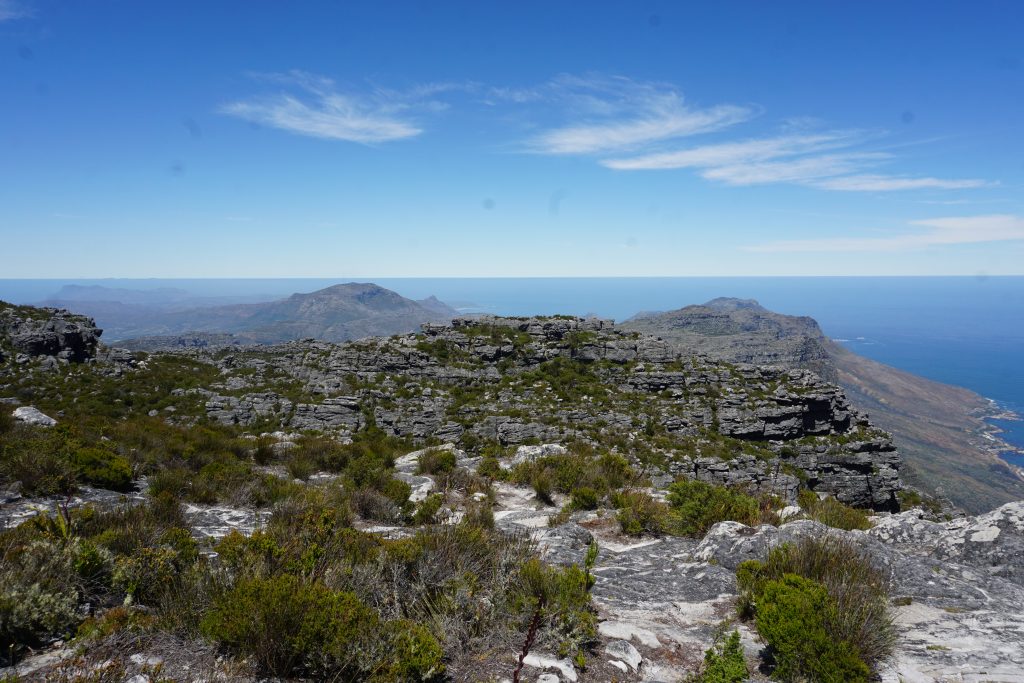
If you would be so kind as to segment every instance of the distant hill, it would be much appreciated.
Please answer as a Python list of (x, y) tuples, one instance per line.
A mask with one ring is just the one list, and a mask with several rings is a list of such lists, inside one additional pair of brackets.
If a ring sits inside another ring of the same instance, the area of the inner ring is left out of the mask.
[(405, 298), (392, 291), (371, 283), (348, 283), (336, 285), (310, 293), (298, 293), (284, 299), (270, 302), (207, 307), (176, 311), (147, 311), (131, 334), (110, 334), (115, 337), (161, 337), (161, 345), (180, 345), (170, 338), (181, 336), (198, 339), (210, 339), (212, 335), (232, 335), (232, 343), (271, 343), (306, 338), (314, 338), (334, 342), (370, 336), (383, 336), (414, 331), (424, 322), (444, 322), (455, 316), (457, 312), (433, 297), (419, 302)]
[(814, 319), (777, 314), (762, 307), (756, 301), (731, 298), (718, 298), (701, 305), (695, 305), (663, 313), (640, 313), (624, 323), (623, 327), (654, 334), (682, 344), (695, 352), (724, 360), (764, 365), (810, 368), (829, 381), (836, 381), (837, 377), (826, 347), (829, 342)]
[(988, 400), (964, 388), (935, 382), (860, 356), (827, 338), (813, 318), (789, 316), (769, 311), (752, 300), (720, 298), (706, 303), (663, 313), (644, 312), (625, 322), (623, 328), (655, 334), (687, 349), (720, 360), (807, 368), (842, 386), (855, 405), (870, 413), (874, 422), (893, 434), (908, 466), (901, 476), (910, 484), (926, 492), (944, 496), (972, 514), (985, 511), (1007, 502), (1024, 499), (1024, 479), (996, 455), (992, 442), (984, 436), (990, 431), (983, 417), (993, 410)]

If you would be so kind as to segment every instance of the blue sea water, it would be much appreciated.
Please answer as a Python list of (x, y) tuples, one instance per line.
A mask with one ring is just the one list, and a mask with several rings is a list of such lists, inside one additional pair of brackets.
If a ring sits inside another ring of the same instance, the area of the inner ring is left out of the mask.
[[(827, 334), (865, 356), (938, 381), (963, 386), (996, 401), (1002, 408), (1024, 413), (1024, 277), (736, 277), (717, 278), (365, 278), (413, 299), (432, 295), (466, 311), (510, 315), (557, 314), (596, 315), (622, 321), (641, 311), (669, 310), (723, 296), (757, 299), (763, 306), (781, 313), (812, 316)], [(54, 294), (63, 284), (90, 284), (137, 289), (174, 287), (209, 296), (262, 296), (269, 299), (300, 291), (310, 291), (351, 278), (326, 279), (90, 280), (0, 280), (0, 299), (31, 304)], [(1024, 450), (1024, 421), (999, 421), (1005, 440)], [(1004, 457), (1024, 467), (1024, 455), (1009, 453)]]

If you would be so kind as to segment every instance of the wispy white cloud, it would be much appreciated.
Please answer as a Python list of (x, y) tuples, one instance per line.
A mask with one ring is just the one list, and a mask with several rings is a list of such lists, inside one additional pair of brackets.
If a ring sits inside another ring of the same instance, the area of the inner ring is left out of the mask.
[(747, 251), (768, 252), (886, 252), (918, 250), (936, 246), (1024, 240), (1024, 217), (1006, 214), (925, 219), (909, 222), (917, 230), (888, 236), (876, 237), (852, 237), (778, 241), (745, 247)]
[(599, 163), (609, 168), (621, 170), (658, 170), (688, 168), (704, 168), (761, 162), (774, 159), (846, 147), (863, 138), (864, 134), (857, 131), (833, 131), (824, 133), (789, 135), (708, 145), (685, 149), (626, 158), (604, 160)]
[[(684, 138), (732, 129), (760, 114), (756, 106), (723, 103), (699, 107), (686, 102), (680, 91), (671, 84), (639, 81), (624, 77), (598, 75), (561, 75), (543, 83), (525, 86), (495, 86), (472, 82), (433, 82), (398, 91), (372, 85), (344, 89), (328, 78), (300, 71), (255, 75), (258, 79), (275, 87), (272, 94), (226, 103), (219, 112), (304, 136), (369, 144), (413, 138), (423, 133), (423, 120), (429, 114), (448, 110), (457, 93), (487, 107), (507, 106), (529, 115), (532, 135), (519, 143), (518, 150), (541, 154), (591, 157), (607, 168), (622, 171), (691, 169), (705, 180), (735, 186), (789, 183), (829, 191), (854, 192), (884, 192), (926, 190), (966, 190), (996, 185), (978, 178), (949, 178), (881, 173), (881, 166), (898, 162), (897, 149), (933, 140), (879, 146), (886, 133), (880, 131), (828, 129), (820, 120), (802, 116), (782, 120), (775, 135), (742, 138), (696, 146), (684, 146)], [(538, 120), (561, 122), (537, 129)]]
[[(967, 189), (987, 186), (993, 184), (979, 179), (951, 179), (873, 174), (863, 173), (872, 166), (895, 159), (895, 155), (888, 151), (855, 151), (876, 135), (863, 130), (796, 133), (701, 146), (624, 158), (605, 159), (599, 162), (610, 169), (631, 171), (694, 168), (706, 179), (733, 185), (793, 183), (829, 190), (853, 192), (879, 192), (924, 189)], [(800, 128), (789, 122), (786, 129)]]
[(737, 186), (783, 183), (802, 183), (817, 182), (821, 179), (838, 176), (859, 170), (866, 164), (876, 163), (888, 159), (888, 154), (865, 152), (811, 156), (791, 159), (758, 163), (730, 164), (712, 167), (701, 172), (701, 177)]
[(931, 177), (919, 177), (872, 175), (851, 175), (846, 177), (831, 178), (813, 183), (815, 186), (825, 189), (845, 191), (874, 191), (878, 192), (920, 189), (968, 189), (988, 186), (993, 183), (978, 179), (943, 179)]
[(493, 96), (503, 96), (514, 102), (547, 101), (556, 105), (563, 115), (576, 119), (572, 123), (547, 129), (533, 136), (526, 144), (528, 150), (539, 153), (558, 155), (584, 155), (619, 152), (641, 149), (650, 144), (723, 129), (749, 119), (757, 112), (751, 107), (726, 104), (703, 108), (690, 107), (675, 88), (663, 84), (639, 82), (628, 78), (595, 76), (581, 77), (563, 75), (539, 88), (524, 90), (491, 91)]
[(563, 75), (540, 87), (525, 89), (490, 89), (491, 98), (516, 103), (545, 102), (556, 106), (559, 114), (573, 122), (539, 132), (525, 143), (530, 151), (558, 155), (598, 156), (598, 163), (610, 169), (625, 171), (693, 169), (704, 179), (732, 185), (787, 183), (843, 192), (882, 192), (916, 190), (957, 190), (984, 187), (994, 183), (974, 178), (963, 179), (876, 173), (874, 166), (897, 160), (895, 149), (925, 142), (917, 141), (879, 149), (877, 144), (886, 134), (880, 131), (852, 130), (829, 130), (822, 121), (808, 117), (790, 117), (780, 123), (777, 135), (682, 147), (681, 138), (725, 130), (746, 122), (758, 113), (756, 107), (724, 104), (695, 108), (686, 103), (681, 93), (671, 85), (597, 76), (580, 77)]
[(331, 79), (299, 71), (284, 74), (264, 74), (259, 79), (291, 90), (267, 96), (227, 103), (218, 109), (221, 113), (305, 136), (370, 144), (410, 138), (422, 134), (422, 129), (411, 117), (411, 111), (437, 109), (428, 96), (440, 91), (436, 89), (422, 89), (406, 93), (377, 89), (366, 92), (342, 92)]
[(0, 22), (24, 18), (28, 17), (32, 15), (31, 9), (24, 3), (13, 0), (0, 0)]

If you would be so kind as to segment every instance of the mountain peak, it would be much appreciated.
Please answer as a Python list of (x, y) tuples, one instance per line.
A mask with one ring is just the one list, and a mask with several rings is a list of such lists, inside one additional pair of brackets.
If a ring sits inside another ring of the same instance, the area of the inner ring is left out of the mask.
[(753, 299), (744, 299), (729, 297), (718, 297), (707, 302), (702, 306), (713, 309), (723, 311), (752, 310), (762, 312), (767, 312), (767, 310), (759, 304), (759, 302)]

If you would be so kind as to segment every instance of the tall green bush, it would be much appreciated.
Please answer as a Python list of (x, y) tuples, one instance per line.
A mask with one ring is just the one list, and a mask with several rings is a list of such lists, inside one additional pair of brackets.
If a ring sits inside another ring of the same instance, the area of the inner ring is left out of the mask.
[(363, 641), (377, 626), (377, 616), (351, 593), (337, 592), (291, 575), (280, 575), (270, 578), (244, 579), (218, 597), (201, 623), (202, 633), (242, 655), (252, 657), (264, 673), (277, 676), (305, 675), (339, 677), (343, 680), (354, 678), (361, 668)]
[(793, 574), (786, 574), (779, 580), (770, 580), (764, 584), (757, 602), (756, 624), (758, 631), (768, 644), (775, 662), (773, 677), (783, 681), (811, 680), (826, 683), (867, 683), (871, 672), (849, 641), (835, 639), (829, 628), (837, 619), (837, 606), (822, 584)]
[[(764, 562), (753, 560), (741, 563), (737, 568), (737, 581), (740, 591), (739, 611), (742, 617), (755, 617), (758, 631), (772, 645), (772, 638), (780, 639), (782, 651), (791, 651), (790, 667), (795, 671), (811, 670), (812, 665), (791, 659), (812, 655), (812, 651), (790, 648), (785, 639), (789, 637), (783, 616), (792, 615), (805, 603), (813, 605), (806, 610), (819, 613), (819, 625), (839, 649), (812, 656), (834, 656), (844, 670), (855, 671), (846, 662), (850, 653), (871, 673), (893, 656), (897, 637), (887, 593), (888, 581), (885, 573), (873, 565), (869, 557), (851, 541), (834, 534), (821, 537), (808, 537), (772, 548)], [(812, 584), (790, 581), (786, 584), (787, 577), (795, 577)], [(795, 622), (791, 627), (798, 632), (803, 626)], [(784, 598), (787, 602), (781, 607), (775, 603)], [(768, 609), (768, 622), (762, 619)], [(787, 675), (785, 665), (780, 676)], [(815, 680), (843, 680), (824, 678)]]

